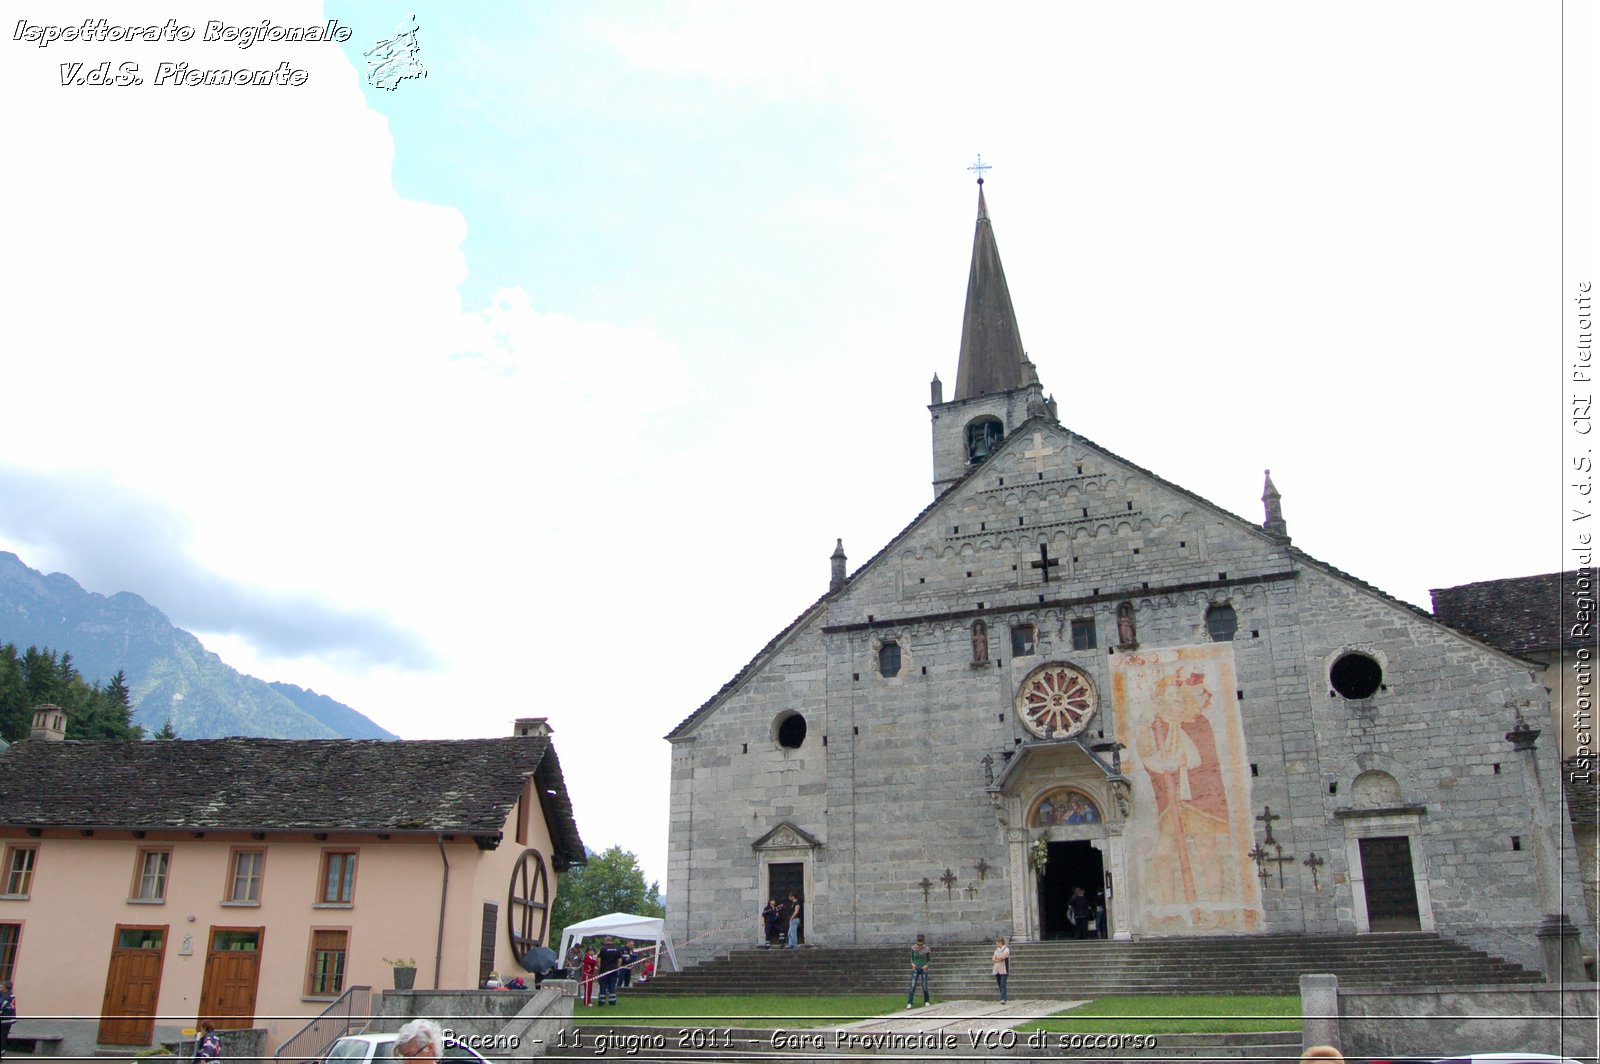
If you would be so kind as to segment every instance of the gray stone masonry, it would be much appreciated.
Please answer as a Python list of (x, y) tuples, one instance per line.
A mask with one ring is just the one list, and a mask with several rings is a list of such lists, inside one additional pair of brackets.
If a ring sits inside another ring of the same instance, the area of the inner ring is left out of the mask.
[[(1089, 676), (1100, 703), (1082, 739), (1120, 739), (1111, 705), (1120, 602), (1132, 603), (1139, 649), (1208, 647), (1207, 607), (1229, 604), (1238, 616), (1231, 649), (1244, 751), (1240, 770), (1252, 819), (1270, 804), (1285, 862), (1262, 883), (1260, 931), (1348, 932), (1367, 929), (1359, 840), (1378, 836), (1408, 840), (1423, 930), (1435, 929), (1529, 966), (1539, 965), (1533, 853), (1519, 842), (1531, 817), (1515, 757), (1503, 737), (1514, 717), (1507, 703), (1546, 697), (1524, 662), (1461, 635), (1039, 416), (1020, 423), (1004, 410), (1008, 436), (993, 455), (763, 653), (737, 682), (673, 731), (668, 926), (687, 960), (754, 941), (770, 865), (800, 864), (806, 881), (808, 943), (831, 945), (896, 943), (923, 929), (944, 943), (1028, 934), (1040, 917), (1022, 812), (1051, 786), (1067, 782), (1099, 797), (1106, 822), (1084, 833), (1119, 869), (1113, 927), (1142, 935), (1142, 853), (1117, 849), (1121, 824), (1107, 779), (1084, 754), (1032, 758), (995, 794), (991, 782), (1034, 743), (1013, 709), (1018, 687), (1038, 665), (1067, 662)], [(1335, 695), (1328, 676), (1334, 661), (1354, 650), (1380, 663), (1383, 687), (1361, 701)], [(1011, 400), (989, 396), (934, 408), (936, 470), (961, 439), (966, 418)], [(817, 845), (757, 851), (752, 844), (785, 821), (814, 837)], [(805, 741), (786, 748), (778, 730), (793, 713), (805, 718)], [(1585, 912), (1575, 868), (1561, 885), (1571, 913)], [(1073, 649), (1073, 622), (1094, 621), (1094, 647)], [(975, 661), (974, 620), (987, 625), (987, 660)], [(1559, 776), (1554, 748), (1537, 751), (1547, 780)], [(1572, 832), (1551, 793), (1551, 813), (1570, 852)], [(899, 650), (898, 673), (879, 668), (889, 643)], [(1030, 630), (1031, 638), (1013, 654), (1013, 629)], [(1041, 579), (1040, 546), (1058, 563)]]

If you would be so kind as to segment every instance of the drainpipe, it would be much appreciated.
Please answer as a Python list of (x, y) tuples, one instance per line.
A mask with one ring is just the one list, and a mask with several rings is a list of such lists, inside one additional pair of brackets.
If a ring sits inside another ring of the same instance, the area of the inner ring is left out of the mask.
[(435, 970), (433, 989), (440, 989), (446, 911), (450, 866), (441, 835), (437, 835), (436, 840), (440, 853), (442, 865), (441, 894), (437, 936), (436, 943)]

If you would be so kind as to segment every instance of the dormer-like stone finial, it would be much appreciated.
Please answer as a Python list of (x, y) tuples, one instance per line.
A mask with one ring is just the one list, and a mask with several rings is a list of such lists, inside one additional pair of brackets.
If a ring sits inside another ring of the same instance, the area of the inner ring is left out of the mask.
[(942, 383), (936, 372), (930, 384), (930, 389), (931, 405), (940, 405), (943, 403), (942, 390)]
[(830, 592), (838, 590), (843, 587), (846, 581), (846, 557), (841, 539), (836, 539), (836, 546), (830, 558), (831, 566), (830, 584), (829, 588)]
[(1264, 493), (1262, 499), (1265, 509), (1264, 530), (1286, 543), (1290, 540), (1281, 506), (1281, 497), (1270, 476), (1270, 468), (1265, 473)]

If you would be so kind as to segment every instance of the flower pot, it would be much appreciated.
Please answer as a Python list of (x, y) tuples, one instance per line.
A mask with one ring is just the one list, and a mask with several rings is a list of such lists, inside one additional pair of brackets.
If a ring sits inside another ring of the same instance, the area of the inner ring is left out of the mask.
[(394, 989), (399, 990), (413, 990), (417, 968), (413, 966), (395, 966), (393, 969)]

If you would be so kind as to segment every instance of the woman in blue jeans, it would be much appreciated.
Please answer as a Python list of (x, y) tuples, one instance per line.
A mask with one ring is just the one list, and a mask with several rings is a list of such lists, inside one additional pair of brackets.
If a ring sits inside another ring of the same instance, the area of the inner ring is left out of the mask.
[(1003, 936), (996, 936), (995, 943), (995, 948), (992, 959), (993, 965), (993, 974), (996, 980), (1001, 1004), (1007, 1003), (1007, 988), (1010, 950)]

